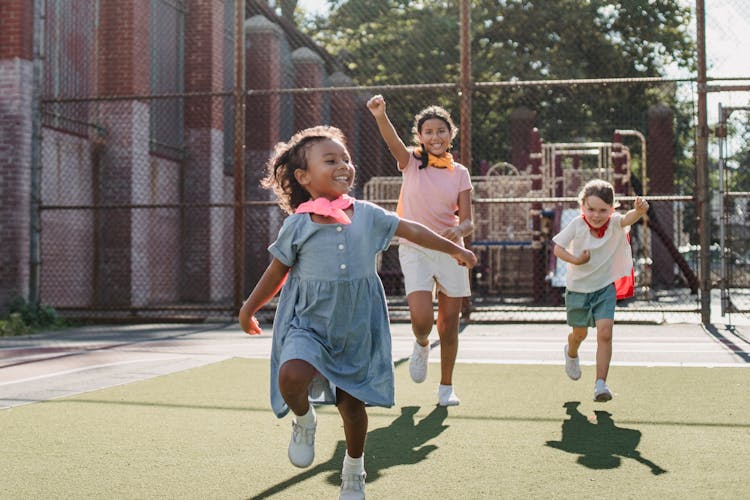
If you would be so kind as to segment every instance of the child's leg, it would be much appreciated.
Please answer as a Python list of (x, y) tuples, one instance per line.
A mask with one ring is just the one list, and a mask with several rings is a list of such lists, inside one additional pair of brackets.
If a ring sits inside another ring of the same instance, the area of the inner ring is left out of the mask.
[(459, 297), (449, 297), (442, 293), (438, 293), (438, 302), (437, 329), (440, 339), (441, 361), (441, 385), (452, 385), (452, 376), (456, 360), (458, 349), (459, 318), (462, 305), (463, 299)]
[(409, 304), (412, 328), (415, 338), (412, 355), (409, 362), (409, 372), (413, 381), (417, 383), (422, 383), (426, 379), (430, 349), (428, 338), (432, 329), (434, 318), (431, 292), (423, 291), (416, 291), (408, 294), (407, 300)]
[(581, 344), (585, 339), (587, 337), (588, 329), (587, 327), (573, 327), (571, 332), (568, 336), (568, 356), (572, 358), (578, 357), (578, 351)]
[(595, 322), (597, 330), (596, 372), (596, 379), (600, 379), (606, 381), (610, 364), (612, 355), (612, 334), (614, 321), (611, 319), (599, 319)]
[(368, 423), (368, 418), (364, 403), (344, 391), (337, 389), (337, 407), (343, 421), (347, 451), (348, 455), (353, 458), (358, 458), (363, 456), (365, 442), (367, 433)]
[(368, 420), (364, 403), (344, 391), (337, 389), (338, 410), (343, 420), (346, 444), (346, 451), (342, 466), (341, 479), (342, 478), (340, 499), (351, 500), (365, 500), (365, 482), (366, 474), (364, 466), (364, 448), (368, 424)]
[(417, 291), (410, 293), (407, 297), (407, 301), (409, 306), (412, 329), (415, 337), (418, 343), (423, 346), (428, 344), (428, 338), (433, 326), (434, 320), (432, 293), (428, 291)]
[(288, 456), (293, 465), (303, 468), (308, 466), (314, 461), (314, 443), (316, 427), (316, 416), (313, 407), (309, 404), (308, 393), (308, 387), (316, 372), (315, 368), (304, 360), (295, 359), (285, 362), (279, 369), (279, 388), (283, 398), (295, 416), (292, 422), (292, 434), (288, 449)]
[(302, 416), (308, 413), (310, 408), (308, 396), (308, 387), (316, 372), (315, 368), (304, 360), (294, 359), (286, 362), (280, 367), (279, 374), (279, 388), (283, 398), (293, 413), (298, 416)]

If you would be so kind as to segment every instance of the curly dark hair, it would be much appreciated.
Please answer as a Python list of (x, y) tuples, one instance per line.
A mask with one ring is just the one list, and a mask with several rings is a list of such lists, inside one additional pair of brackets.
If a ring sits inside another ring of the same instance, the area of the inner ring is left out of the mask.
[(303, 170), (307, 169), (306, 153), (311, 145), (324, 140), (331, 140), (339, 142), (346, 148), (346, 139), (344, 134), (340, 129), (330, 126), (317, 126), (302, 130), (294, 134), (288, 142), (280, 142), (274, 148), (274, 152), (266, 164), (266, 175), (261, 182), (262, 187), (272, 190), (278, 198), (279, 206), (290, 215), (301, 204), (311, 199), (309, 192), (297, 181), (294, 172), (299, 169)]
[(414, 143), (421, 148), (422, 169), (427, 166), (428, 156), (425, 146), (420, 142), (419, 138), (424, 122), (430, 119), (440, 119), (447, 125), (451, 135), (451, 141), (457, 136), (458, 129), (452, 119), (450, 114), (444, 107), (433, 105), (425, 108), (415, 115), (414, 122), (412, 129)]

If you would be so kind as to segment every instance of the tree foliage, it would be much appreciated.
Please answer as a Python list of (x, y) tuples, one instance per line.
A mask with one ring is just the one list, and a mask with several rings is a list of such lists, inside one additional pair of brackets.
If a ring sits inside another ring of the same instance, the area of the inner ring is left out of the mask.
[[(692, 68), (695, 63), (695, 45), (689, 33), (690, 10), (678, 0), (623, 0), (615, 3), (601, 0), (471, 0), (471, 42), (472, 78), (475, 83), (541, 80), (662, 77), (670, 64)], [(460, 0), (329, 0), (330, 15), (311, 20), (304, 27), (310, 35), (340, 59), (356, 82), (362, 85), (400, 85), (460, 82)], [(674, 85), (657, 86), (642, 84), (620, 85), (553, 85), (498, 87), (477, 85), (473, 102), (472, 140), (475, 159), (509, 160), (509, 119), (514, 109), (525, 106), (537, 114), (537, 125), (546, 141), (610, 140), (615, 128), (645, 129), (646, 109), (655, 103), (675, 104)], [(439, 103), (456, 114), (458, 102), (455, 92), (417, 92), (399, 94), (397, 124), (404, 131), (411, 125), (409, 117), (427, 103)]]

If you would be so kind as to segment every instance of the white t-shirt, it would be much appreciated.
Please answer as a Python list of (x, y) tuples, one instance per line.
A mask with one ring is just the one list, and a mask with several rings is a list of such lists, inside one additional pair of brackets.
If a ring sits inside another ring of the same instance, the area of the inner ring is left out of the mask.
[(588, 226), (580, 215), (575, 218), (561, 231), (553, 238), (553, 242), (564, 248), (573, 255), (578, 256), (583, 250), (590, 250), (590, 259), (587, 263), (580, 265), (567, 263), (566, 286), (567, 290), (582, 293), (588, 293), (596, 291), (614, 282), (621, 277), (630, 275), (633, 265), (632, 253), (630, 245), (626, 238), (626, 234), (630, 231), (630, 226), (622, 228), (621, 223), (624, 216), (616, 212), (611, 215), (609, 224), (603, 236), (599, 238), (592, 235)]

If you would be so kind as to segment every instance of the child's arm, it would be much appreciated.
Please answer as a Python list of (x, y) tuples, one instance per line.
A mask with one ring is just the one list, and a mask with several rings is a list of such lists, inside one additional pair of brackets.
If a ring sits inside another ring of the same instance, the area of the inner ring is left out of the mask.
[(278, 259), (274, 258), (242, 306), (239, 313), (239, 321), (243, 331), (249, 334), (260, 334), (261, 330), (258, 322), (254, 315), (258, 310), (275, 296), (284, 284), (290, 268), (281, 263)]
[(426, 248), (446, 253), (452, 256), (461, 264), (469, 268), (473, 268), (477, 261), (476, 256), (469, 250), (439, 235), (420, 223), (404, 219), (401, 219), (396, 230), (395, 234), (412, 242)]
[(587, 250), (582, 251), (582, 253), (577, 257), (570, 253), (566, 249), (556, 243), (553, 250), (554, 255), (558, 258), (568, 263), (575, 265), (579, 265), (584, 264), (588, 262), (590, 258), (590, 252)]
[(441, 233), (442, 236), (454, 242), (458, 242), (462, 238), (469, 235), (474, 231), (472, 207), (471, 190), (466, 190), (459, 193), (458, 202), (458, 213), (459, 223), (456, 227), (449, 228)]
[(368, 108), (375, 118), (380, 132), (391, 153), (397, 161), (400, 169), (405, 168), (408, 163), (410, 154), (411, 154), (403, 142), (398, 135), (394, 127), (388, 117), (386, 111), (386, 104), (382, 95), (374, 95), (367, 103)]
[(621, 224), (622, 227), (626, 227), (631, 225), (638, 221), (640, 218), (648, 212), (649, 206), (648, 202), (644, 199), (636, 196), (634, 203), (634, 208), (627, 212), (622, 219)]

